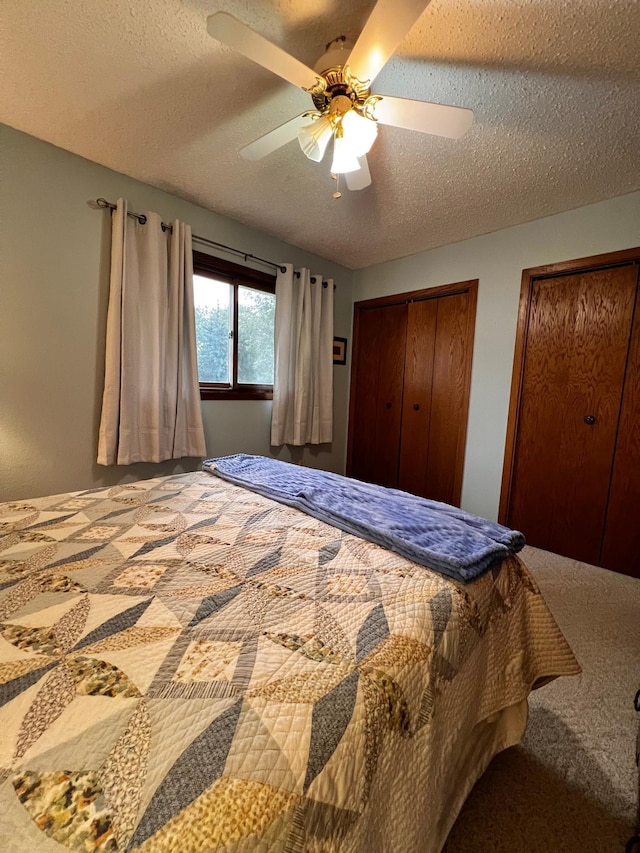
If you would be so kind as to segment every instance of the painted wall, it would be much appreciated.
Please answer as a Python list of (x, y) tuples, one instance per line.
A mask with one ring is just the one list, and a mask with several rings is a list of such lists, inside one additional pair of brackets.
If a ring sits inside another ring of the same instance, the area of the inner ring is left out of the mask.
[(522, 269), (640, 246), (640, 193), (634, 193), (437, 249), (378, 265), (355, 273), (353, 287), (354, 301), (478, 278), (479, 286), (467, 441), (462, 498), (462, 508), (489, 518), (497, 518), (502, 471)]
[[(17, 499), (111, 484), (198, 468), (199, 460), (105, 468), (95, 463), (104, 371), (104, 341), (108, 295), (110, 220), (108, 212), (90, 209), (87, 202), (101, 196), (113, 201), (120, 196), (128, 198), (133, 211), (155, 210), (166, 220), (179, 218), (190, 223), (194, 233), (269, 259), (306, 266), (336, 281), (335, 334), (350, 336), (352, 272), (216, 214), (0, 124), (0, 500)], [(208, 456), (245, 451), (269, 455), (270, 401), (208, 401), (202, 403)], [(331, 446), (276, 451), (280, 458), (343, 472), (344, 468), (348, 385), (348, 367), (335, 366), (335, 440)]]

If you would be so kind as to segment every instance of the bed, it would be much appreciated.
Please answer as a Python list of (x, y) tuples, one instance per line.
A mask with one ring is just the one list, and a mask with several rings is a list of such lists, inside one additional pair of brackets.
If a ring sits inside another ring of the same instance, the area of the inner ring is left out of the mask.
[(526, 568), (515, 553), (496, 562), (474, 582), (465, 584), (270, 498), (204, 471), (0, 505), (0, 836), (11, 851), (131, 851), (172, 853), (270, 851), (285, 853), (438, 853), (468, 793), (495, 753), (519, 742), (526, 726), (528, 692), (554, 677), (578, 672), (578, 665)]

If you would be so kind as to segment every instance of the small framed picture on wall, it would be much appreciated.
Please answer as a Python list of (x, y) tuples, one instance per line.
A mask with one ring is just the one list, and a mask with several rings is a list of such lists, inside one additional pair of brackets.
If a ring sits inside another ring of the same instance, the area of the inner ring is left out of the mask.
[(346, 363), (347, 339), (340, 337), (334, 337), (333, 342), (333, 363), (338, 364), (345, 365)]

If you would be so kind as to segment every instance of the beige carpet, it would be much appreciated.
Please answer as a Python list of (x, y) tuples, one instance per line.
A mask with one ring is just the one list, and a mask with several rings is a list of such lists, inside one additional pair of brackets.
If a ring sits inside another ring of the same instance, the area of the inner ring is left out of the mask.
[(622, 850), (633, 829), (636, 811), (637, 773), (634, 761), (638, 716), (633, 709), (633, 698), (640, 685), (640, 581), (528, 547), (522, 557), (535, 576), (556, 619), (576, 654), (584, 672), (579, 677), (559, 678), (530, 696), (530, 720), (523, 743), (498, 755), (472, 791), (446, 843), (445, 853), (611, 853)]

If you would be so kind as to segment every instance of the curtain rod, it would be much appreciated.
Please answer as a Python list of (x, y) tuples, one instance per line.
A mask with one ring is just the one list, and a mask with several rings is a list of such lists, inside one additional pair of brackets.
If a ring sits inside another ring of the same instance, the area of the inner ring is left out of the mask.
[[(280, 270), (282, 272), (286, 272), (286, 267), (275, 263), (268, 260), (217, 242), (210, 239), (192, 235), (193, 241), (216, 248), (222, 249), (236, 254), (241, 256), (246, 260), (251, 259), (268, 265)], [(116, 205), (103, 198), (98, 198), (95, 203), (100, 209), (108, 209), (112, 211), (116, 209)], [(147, 220), (146, 215), (128, 211), (128, 216), (137, 219), (140, 224), (145, 224)], [(161, 222), (162, 230), (172, 232), (172, 225)]]

